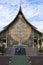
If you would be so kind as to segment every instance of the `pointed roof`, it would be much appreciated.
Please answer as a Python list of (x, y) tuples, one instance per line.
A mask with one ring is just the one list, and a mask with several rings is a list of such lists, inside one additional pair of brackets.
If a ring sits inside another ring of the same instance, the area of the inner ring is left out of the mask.
[(13, 21), (8, 25), (4, 27), (4, 28), (0, 33), (7, 30), (14, 22), (18, 17), (19, 14), (21, 14), (25, 21), (34, 29), (38, 32), (40, 33), (42, 32), (38, 31), (36, 27), (35, 27), (28, 21), (27, 20), (24, 15), (22, 11), (22, 7), (20, 6), (18, 13)]
[(20, 6), (19, 12), (22, 12), (22, 7)]

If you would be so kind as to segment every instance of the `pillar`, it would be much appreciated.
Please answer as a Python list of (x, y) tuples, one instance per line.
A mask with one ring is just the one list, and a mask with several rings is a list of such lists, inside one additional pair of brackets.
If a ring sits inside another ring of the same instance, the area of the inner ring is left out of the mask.
[(39, 40), (39, 33), (38, 35), (37, 44), (38, 42), (37, 47), (39, 48), (40, 47), (39, 42), (40, 38)]
[(41, 47), (43, 48), (43, 32), (42, 35), (42, 43)]
[(6, 49), (7, 47), (7, 33), (6, 35)]
[(33, 49), (34, 47), (34, 29), (33, 31)]

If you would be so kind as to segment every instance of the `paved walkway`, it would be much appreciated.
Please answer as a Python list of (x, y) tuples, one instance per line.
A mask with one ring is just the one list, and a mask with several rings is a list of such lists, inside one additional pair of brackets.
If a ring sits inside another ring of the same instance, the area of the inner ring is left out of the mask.
[(29, 61), (25, 55), (16, 55), (11, 62), (12, 63), (8, 65), (31, 65), (29, 62)]

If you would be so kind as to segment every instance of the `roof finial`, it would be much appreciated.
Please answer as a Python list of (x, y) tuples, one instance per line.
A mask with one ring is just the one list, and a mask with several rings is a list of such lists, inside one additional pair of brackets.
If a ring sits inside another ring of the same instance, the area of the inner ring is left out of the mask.
[(19, 11), (21, 12), (21, 0), (20, 1), (20, 7)]
[(21, 0), (20, 1), (20, 8), (21, 6)]

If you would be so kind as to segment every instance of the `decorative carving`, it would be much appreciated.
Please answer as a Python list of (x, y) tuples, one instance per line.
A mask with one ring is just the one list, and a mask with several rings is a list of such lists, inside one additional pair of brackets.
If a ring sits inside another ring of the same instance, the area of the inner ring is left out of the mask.
[(21, 20), (23, 19), (19, 19), (16, 24), (12, 24), (14, 25), (10, 27), (9, 32), (9, 33), (14, 40), (19, 41), (21, 39), (22, 42), (28, 39), (31, 33), (31, 28), (28, 24), (23, 21)]

